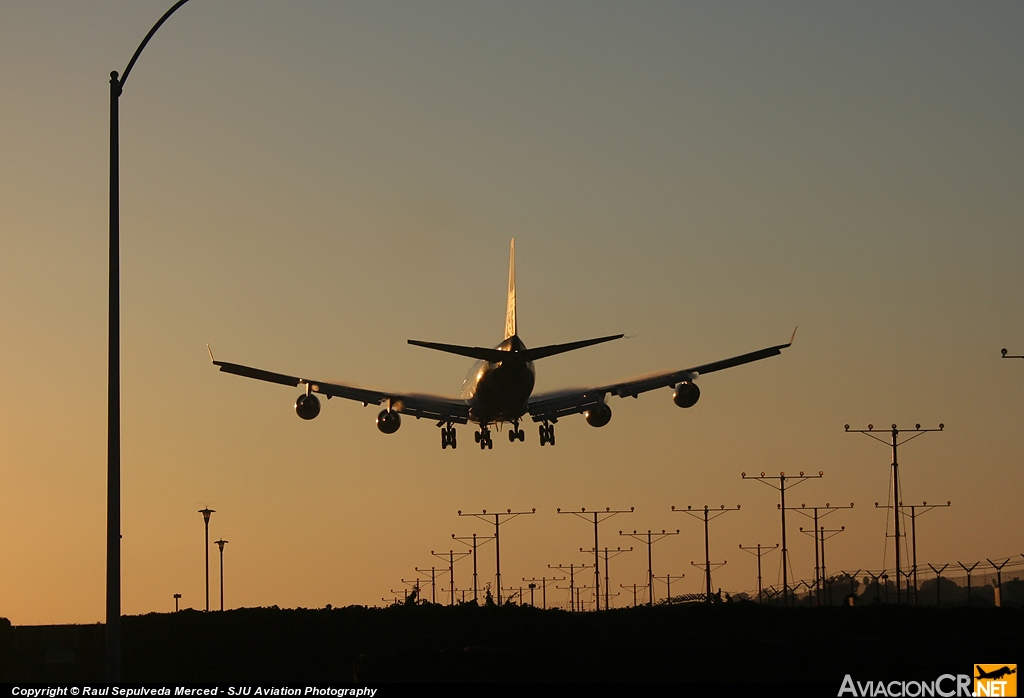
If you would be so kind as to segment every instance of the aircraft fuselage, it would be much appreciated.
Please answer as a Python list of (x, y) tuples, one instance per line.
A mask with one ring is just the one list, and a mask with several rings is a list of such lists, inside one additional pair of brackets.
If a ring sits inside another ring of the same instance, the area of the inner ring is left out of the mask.
[(528, 411), (528, 400), (535, 386), (535, 369), (532, 361), (525, 361), (518, 353), (526, 348), (517, 335), (513, 335), (494, 348), (509, 353), (509, 359), (498, 362), (479, 361), (470, 372), (463, 384), (462, 397), (470, 404), (469, 416), (471, 420), (482, 425), (497, 422), (511, 422), (519, 420)]

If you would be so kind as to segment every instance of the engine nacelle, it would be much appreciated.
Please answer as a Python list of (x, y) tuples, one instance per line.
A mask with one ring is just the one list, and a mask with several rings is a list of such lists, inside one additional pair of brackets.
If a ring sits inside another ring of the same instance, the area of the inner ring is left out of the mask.
[(383, 433), (388, 434), (393, 434), (400, 428), (401, 422), (400, 412), (392, 410), (382, 410), (378, 415), (376, 421), (377, 428)]
[(612, 414), (610, 407), (606, 403), (584, 412), (585, 419), (591, 427), (602, 427), (608, 424), (611, 418)]
[(676, 405), (681, 408), (689, 408), (696, 404), (700, 396), (700, 391), (697, 385), (691, 382), (682, 382), (676, 386), (673, 396), (673, 400)]
[(296, 400), (294, 408), (299, 417), (305, 420), (311, 420), (319, 415), (321, 407), (319, 399), (314, 395), (301, 394)]

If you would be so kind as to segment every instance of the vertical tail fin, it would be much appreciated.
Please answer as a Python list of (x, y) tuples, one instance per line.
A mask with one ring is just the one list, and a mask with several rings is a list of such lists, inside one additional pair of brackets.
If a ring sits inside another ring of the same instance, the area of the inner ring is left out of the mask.
[(514, 238), (513, 237), (510, 244), (510, 259), (508, 289), (507, 306), (505, 326), (505, 340), (517, 334), (516, 311), (515, 270)]

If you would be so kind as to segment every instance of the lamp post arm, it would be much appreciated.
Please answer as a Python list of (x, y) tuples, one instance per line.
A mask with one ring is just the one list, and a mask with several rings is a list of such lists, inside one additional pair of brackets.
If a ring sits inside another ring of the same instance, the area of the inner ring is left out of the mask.
[(189, 0), (178, 0), (155, 24), (147, 34), (138, 47), (121, 76), (119, 80), (119, 85), (122, 90), (130, 72), (138, 59), (141, 53), (154, 34), (171, 15)]

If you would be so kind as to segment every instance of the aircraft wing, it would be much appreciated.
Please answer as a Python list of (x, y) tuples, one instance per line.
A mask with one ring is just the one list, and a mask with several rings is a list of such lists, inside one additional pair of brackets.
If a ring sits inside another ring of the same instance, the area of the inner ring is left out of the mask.
[(620, 397), (636, 397), (641, 393), (664, 387), (673, 387), (684, 381), (691, 381), (701, 375), (780, 355), (782, 350), (792, 345), (796, 330), (788, 343), (769, 347), (730, 358), (679, 370), (648, 375), (608, 385), (579, 390), (567, 390), (535, 395), (529, 400), (528, 409), (533, 421), (554, 421), (563, 416), (582, 413), (604, 403), (607, 395), (616, 395)]
[(426, 418), (461, 424), (467, 423), (469, 407), (464, 400), (427, 395), (386, 392), (310, 379), (274, 372), (233, 363), (214, 360), (211, 351), (211, 359), (220, 371), (254, 379), (293, 387), (309, 386), (311, 393), (323, 395), (328, 398), (339, 397), (363, 403), (363, 405), (389, 403), (391, 409), (418, 418)]

